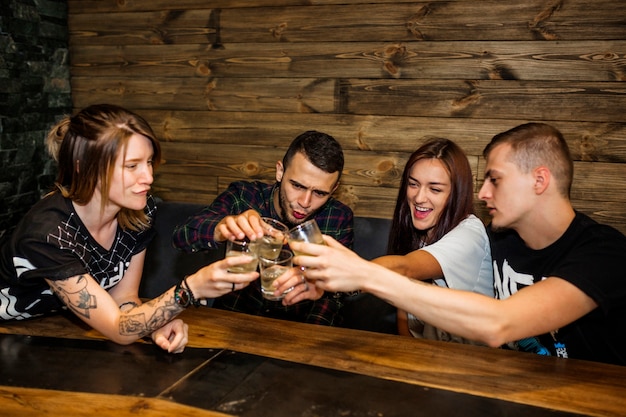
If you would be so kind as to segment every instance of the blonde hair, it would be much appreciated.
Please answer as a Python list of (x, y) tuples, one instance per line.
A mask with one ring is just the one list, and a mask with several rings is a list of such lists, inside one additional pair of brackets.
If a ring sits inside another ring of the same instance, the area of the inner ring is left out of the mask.
[[(73, 116), (66, 116), (51, 128), (47, 136), (46, 143), (49, 153), (58, 162), (58, 173), (55, 185), (63, 196), (79, 204), (85, 204), (90, 201), (99, 182), (102, 190), (102, 210), (107, 205), (115, 160), (121, 152), (125, 152), (130, 137), (134, 134), (140, 134), (151, 141), (153, 149), (153, 166), (157, 167), (161, 160), (161, 150), (159, 142), (148, 123), (140, 116), (119, 106), (107, 104), (100, 104), (87, 107)], [(143, 210), (134, 210), (122, 208), (118, 214), (118, 223), (123, 229), (143, 230), (149, 227), (150, 220)]]

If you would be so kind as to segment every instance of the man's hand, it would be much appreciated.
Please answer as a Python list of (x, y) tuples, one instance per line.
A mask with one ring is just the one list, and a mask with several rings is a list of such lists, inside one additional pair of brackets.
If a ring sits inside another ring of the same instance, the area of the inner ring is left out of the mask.
[(264, 233), (261, 223), (261, 217), (259, 213), (254, 210), (250, 209), (239, 215), (230, 215), (223, 218), (215, 228), (214, 237), (216, 241), (236, 240), (241, 240), (246, 237), (251, 240), (255, 240), (263, 237)]

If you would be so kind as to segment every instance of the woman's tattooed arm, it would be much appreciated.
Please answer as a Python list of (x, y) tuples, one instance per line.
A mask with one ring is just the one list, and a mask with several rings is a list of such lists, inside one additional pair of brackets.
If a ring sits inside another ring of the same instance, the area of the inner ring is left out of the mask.
[[(150, 334), (170, 321), (180, 313), (184, 308), (178, 304), (169, 291), (162, 295), (141, 305), (120, 311), (119, 334), (123, 336), (135, 335), (141, 338)], [(86, 319), (90, 319), (93, 312), (98, 306), (96, 295), (90, 293), (87, 285), (88, 279), (84, 274), (63, 280), (49, 281), (51, 287), (55, 293), (70, 310)]]
[[(120, 318), (120, 335), (138, 335), (142, 337), (150, 334), (170, 321), (180, 313), (184, 308), (177, 303), (172, 295), (166, 293), (142, 305), (143, 306), (150, 306), (148, 315), (144, 312), (139, 312), (135, 314), (126, 314)], [(134, 311), (142, 308), (140, 307), (130, 310)]]
[(97, 308), (96, 296), (92, 294), (87, 290), (88, 278), (82, 274), (78, 276), (66, 279), (54, 281), (49, 281), (51, 287), (55, 293), (67, 307), (77, 314), (88, 319), (90, 318), (90, 310)]

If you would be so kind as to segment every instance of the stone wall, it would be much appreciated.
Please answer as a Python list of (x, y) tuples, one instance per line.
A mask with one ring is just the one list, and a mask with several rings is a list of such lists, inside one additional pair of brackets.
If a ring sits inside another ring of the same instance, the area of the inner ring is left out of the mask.
[(67, 16), (67, 2), (60, 0), (3, 0), (0, 5), (0, 236), (10, 232), (22, 216), (40, 197), (51, 189), (55, 175), (55, 166), (45, 151), (45, 136), (48, 129), (59, 117), (71, 111), (71, 99), (69, 77)]

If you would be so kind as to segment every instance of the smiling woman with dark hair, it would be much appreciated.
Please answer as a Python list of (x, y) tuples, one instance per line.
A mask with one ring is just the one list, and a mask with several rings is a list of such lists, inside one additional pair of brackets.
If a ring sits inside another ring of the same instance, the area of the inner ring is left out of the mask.
[[(414, 279), (431, 281), (440, 286), (477, 292), (493, 297), (493, 277), (489, 243), (484, 224), (473, 213), (473, 179), (470, 165), (463, 150), (450, 139), (436, 138), (426, 142), (409, 157), (403, 173), (389, 236), (388, 256), (381, 257), (372, 261)], [(451, 335), (423, 322), (413, 315), (398, 311), (398, 333), (433, 339), (466, 342), (461, 338)]]
[[(494, 296), (490, 246), (484, 223), (473, 214), (473, 182), (471, 168), (466, 156), (461, 148), (449, 139), (435, 138), (424, 143), (409, 158), (403, 172), (389, 238), (388, 255), (377, 258), (365, 264), (386, 267), (385, 273), (378, 272), (364, 276), (354, 273), (363, 260), (354, 253), (345, 249), (339, 252), (334, 244), (302, 252), (316, 254), (321, 250), (328, 256), (318, 257), (299, 256), (293, 259), (305, 266), (316, 265), (305, 272), (306, 278), (320, 288), (330, 282), (334, 285), (350, 287), (350, 291), (361, 290), (368, 292), (396, 306), (400, 304), (397, 299), (390, 297), (391, 292), (399, 297), (411, 296), (406, 290), (398, 291), (398, 281), (388, 280), (384, 277), (390, 270), (412, 283), (416, 281), (426, 281), (440, 287), (469, 291), (490, 297)], [(411, 309), (403, 308), (398, 310), (398, 333), (415, 337), (464, 343), (477, 343), (452, 333), (447, 332), (405, 312)], [(338, 274), (327, 271), (336, 267), (349, 269)], [(299, 250), (300, 243), (293, 242), (294, 250)]]

